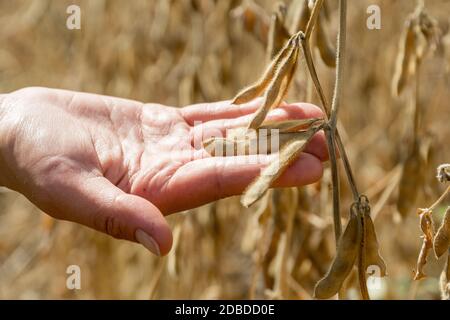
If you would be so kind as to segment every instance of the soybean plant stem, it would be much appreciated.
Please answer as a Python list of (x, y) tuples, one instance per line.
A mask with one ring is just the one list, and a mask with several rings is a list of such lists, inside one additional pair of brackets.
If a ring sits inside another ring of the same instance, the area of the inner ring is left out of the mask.
[(340, 211), (340, 195), (339, 174), (336, 156), (336, 131), (337, 119), (340, 103), (341, 90), (343, 77), (345, 56), (346, 34), (346, 25), (347, 5), (346, 0), (339, 0), (339, 7), (340, 16), (339, 23), (339, 30), (337, 40), (336, 72), (336, 78), (329, 124), (330, 131), (327, 135), (327, 139), (330, 151), (331, 158), (333, 189), (333, 214), (335, 229), (336, 242), (338, 243), (342, 230)]
[(345, 66), (345, 58), (346, 36), (347, 5), (347, 0), (339, 0), (339, 7), (340, 17), (339, 22), (339, 30), (337, 38), (337, 44), (336, 67), (336, 78), (330, 117), (330, 125), (335, 131), (337, 123), (337, 118), (339, 110), (341, 97), (343, 78)]
[(336, 246), (338, 248), (339, 241), (342, 231), (342, 226), (340, 214), (340, 192), (339, 177), (338, 164), (336, 154), (336, 149), (335, 136), (330, 127), (325, 131), (330, 158), (332, 179), (333, 205), (333, 219), (335, 232)]
[(366, 223), (364, 211), (363, 213), (361, 209), (358, 210), (358, 214), (360, 222), (361, 234), (361, 239), (359, 248), (358, 263), (358, 275), (360, 287), (361, 297), (362, 295), (363, 300), (371, 300), (368, 292), (366, 276)]
[(311, 36), (315, 25), (316, 25), (319, 15), (320, 12), (322, 8), (324, 0), (316, 0), (316, 1), (312, 10), (311, 15), (307, 24), (305, 32), (305, 37), (308, 42)]
[(330, 151), (332, 170), (333, 192), (333, 213), (335, 228), (336, 241), (338, 241), (340, 237), (342, 226), (341, 227), (340, 206), (340, 197), (339, 174), (336, 156), (336, 133), (337, 119), (340, 103), (340, 98), (341, 96), (345, 57), (346, 33), (346, 25), (347, 5), (346, 0), (339, 0), (339, 7), (340, 15), (339, 30), (337, 40), (336, 74), (336, 78), (330, 117), (329, 124), (329, 128), (330, 128), (327, 139)]

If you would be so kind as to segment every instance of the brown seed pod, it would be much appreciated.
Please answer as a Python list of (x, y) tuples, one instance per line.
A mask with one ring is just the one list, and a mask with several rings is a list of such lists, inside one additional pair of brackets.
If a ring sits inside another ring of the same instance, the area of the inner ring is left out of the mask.
[(278, 129), (280, 133), (296, 132), (300, 130), (304, 130), (310, 128), (313, 124), (317, 124), (324, 119), (316, 118), (310, 118), (308, 119), (293, 120), (279, 121), (267, 121), (262, 124), (258, 129), (259, 130), (264, 129), (269, 130)]
[(416, 51), (417, 58), (420, 62), (429, 51), (434, 51), (436, 47), (440, 40), (441, 34), (441, 30), (439, 29), (438, 22), (428, 14), (423, 6), (419, 6), (414, 14), (414, 17), (416, 24), (415, 32), (418, 45), (417, 44)]
[(316, 45), (319, 51), (321, 57), (323, 61), (328, 67), (332, 68), (336, 68), (336, 52), (329, 40), (324, 29), (325, 16), (324, 16), (323, 11), (320, 15), (316, 25), (316, 30), (315, 35)]
[(280, 151), (279, 154), (278, 159), (271, 163), (264, 169), (259, 177), (253, 182), (249, 186), (242, 197), (241, 202), (243, 206), (248, 207), (261, 198), (264, 194), (271, 186), (276, 179), (295, 161), (311, 139), (318, 130), (318, 128), (311, 128), (310, 130), (299, 133), (301, 137), (297, 136), (294, 140), (287, 142)]
[(443, 270), (440, 277), (440, 284), (441, 296), (442, 300), (450, 300), (450, 253), (447, 257), (447, 261)]
[(424, 272), (424, 268), (427, 262), (427, 257), (429, 252), (433, 246), (433, 224), (431, 216), (431, 211), (425, 209), (420, 211), (420, 226), (423, 233), (422, 237), (423, 241), (422, 245), (417, 262), (417, 266), (414, 278), (414, 280), (419, 280), (424, 278), (427, 276)]
[(274, 60), (270, 64), (266, 70), (261, 78), (254, 84), (244, 89), (239, 93), (237, 95), (231, 103), (237, 105), (241, 104), (246, 103), (260, 96), (273, 80), (277, 73), (277, 72), (286, 59), (296, 47), (296, 40), (292, 37)]
[(350, 220), (339, 242), (336, 255), (326, 275), (315, 285), (314, 294), (315, 298), (322, 299), (328, 299), (338, 293), (347, 277), (350, 273), (355, 263), (358, 254), (360, 239), (360, 223), (356, 213), (352, 211)]
[(397, 59), (393, 80), (393, 84), (392, 89), (394, 94), (398, 96), (400, 95), (405, 87), (407, 82), (410, 75), (410, 71), (411, 65), (415, 60), (415, 55), (416, 37), (414, 31), (414, 27), (412, 19), (408, 19), (406, 23), (405, 28), (404, 34), (400, 42), (400, 47)]
[(264, 9), (252, 1), (250, 0), (246, 0), (244, 3), (231, 11), (231, 17), (236, 20), (242, 23), (245, 30), (253, 35), (257, 39), (261, 42), (264, 47), (267, 47), (268, 32), (269, 34), (270, 17), (265, 11)]
[(397, 58), (396, 69), (393, 81), (393, 93), (397, 95), (397, 96), (401, 94), (409, 78), (415, 74), (418, 67), (426, 54), (434, 49), (439, 41), (440, 35), (440, 30), (437, 21), (429, 16), (425, 10), (424, 5), (419, 3), (413, 14), (411, 14), (406, 23), (405, 32), (400, 43), (400, 50)]
[(450, 33), (447, 33), (442, 39), (442, 43), (444, 50), (444, 55), (446, 63), (446, 71), (447, 75), (450, 75)]
[(441, 224), (434, 238), (433, 246), (436, 257), (439, 258), (449, 249), (450, 245), (450, 207), (448, 207), (445, 214)]
[(244, 140), (234, 140), (225, 138), (213, 137), (203, 141), (203, 147), (210, 155), (215, 156), (233, 156), (237, 155), (240, 150), (245, 150), (243, 151), (248, 152), (250, 141)]
[(380, 277), (385, 277), (387, 274), (386, 269), (386, 265), (384, 260), (381, 256), (379, 252), (379, 246), (374, 225), (373, 221), (369, 213), (365, 213), (366, 235), (366, 258), (365, 256), (367, 266), (377, 266), (380, 270)]
[(412, 211), (415, 206), (419, 188), (423, 180), (422, 164), (423, 164), (422, 158), (420, 154), (419, 142), (417, 140), (414, 144), (412, 151), (406, 160), (403, 165), (401, 178), (399, 185), (399, 192), (397, 204), (397, 209), (401, 216), (404, 218)]
[(268, 59), (271, 60), (278, 54), (283, 47), (285, 43), (290, 37), (290, 35), (284, 25), (286, 12), (286, 6), (283, 2), (276, 3), (276, 8), (271, 18), (268, 40), (267, 51), (268, 55)]
[(437, 177), (438, 181), (442, 183), (446, 182), (450, 182), (450, 164), (441, 164), (437, 169)]
[[(270, 132), (266, 136), (255, 136), (242, 139), (232, 139), (216, 137), (208, 139), (203, 142), (203, 147), (211, 156), (228, 157), (243, 155), (270, 154), (278, 152), (282, 147), (292, 140), (305, 138), (305, 131), (300, 131), (298, 132), (281, 132), (273, 138), (277, 140), (277, 145), (272, 145), (272, 136)], [(262, 137), (266, 140), (261, 142)]]
[(269, 86), (265, 94), (263, 104), (255, 113), (249, 125), (249, 129), (258, 129), (265, 119), (268, 112), (272, 109), (279, 106), (286, 94), (293, 77), (297, 65), (299, 50), (298, 46), (295, 46), (276, 73), (275, 77)]
[(301, 30), (301, 31), (305, 31), (310, 15), (310, 10), (308, 4), (309, 0), (298, 0), (296, 1), (301, 3), (297, 5), (296, 9), (298, 10), (294, 13), (294, 18), (292, 26), (291, 33), (294, 34)]

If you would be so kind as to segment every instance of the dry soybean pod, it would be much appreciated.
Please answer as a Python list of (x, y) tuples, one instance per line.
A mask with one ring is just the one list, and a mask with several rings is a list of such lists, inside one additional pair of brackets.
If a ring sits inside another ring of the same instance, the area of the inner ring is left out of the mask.
[(280, 52), (283, 47), (285, 43), (290, 37), (289, 33), (286, 29), (284, 25), (285, 18), (286, 12), (286, 5), (282, 2), (276, 3), (276, 9), (272, 14), (269, 32), (268, 44), (267, 49), (268, 59), (271, 60)]
[[(203, 144), (204, 149), (213, 157), (228, 157), (244, 155), (267, 154), (275, 153), (276, 152), (290, 141), (294, 139), (302, 139), (305, 135), (305, 131), (300, 131), (296, 132), (280, 132), (274, 138), (276, 139), (277, 145), (272, 145), (272, 133), (269, 132), (266, 136), (250, 137), (243, 139), (232, 139), (217, 137), (210, 138), (204, 141)], [(261, 143), (261, 138), (265, 138), (264, 144)], [(273, 150), (272, 147), (276, 147)]]
[(424, 272), (424, 268), (427, 262), (427, 258), (429, 250), (433, 248), (433, 224), (431, 216), (431, 212), (425, 208), (420, 214), (420, 226), (423, 234), (422, 238), (423, 238), (422, 246), (417, 260), (417, 266), (416, 272), (414, 276), (414, 280), (419, 280), (426, 277), (426, 275)]
[(397, 59), (395, 72), (393, 80), (393, 91), (397, 96), (401, 94), (405, 86), (408, 79), (409, 73), (409, 69), (410, 65), (415, 57), (415, 53), (416, 39), (414, 31), (414, 24), (411, 18), (407, 20), (403, 38), (400, 43), (400, 50)]
[(350, 219), (345, 230), (340, 239), (339, 242), (336, 255), (326, 275), (315, 285), (314, 294), (315, 298), (322, 299), (329, 299), (338, 293), (353, 267), (357, 258), (358, 254), (360, 238), (360, 224), (355, 206), (353, 204), (350, 215)]
[(403, 165), (402, 174), (399, 185), (399, 194), (397, 204), (397, 209), (401, 216), (401, 217), (405, 218), (411, 211), (415, 206), (416, 201), (418, 193), (418, 186), (421, 185), (423, 179), (422, 168), (422, 158), (421, 160), (419, 141), (415, 140), (412, 151), (406, 160)]
[(361, 196), (359, 201), (356, 205), (358, 214), (358, 219), (360, 223), (359, 229), (360, 231), (360, 239), (358, 257), (358, 275), (361, 295), (364, 300), (371, 300), (368, 292), (367, 283), (366, 273), (367, 269), (366, 254), (367, 226), (366, 221), (366, 215), (370, 213), (370, 207), (367, 199), (365, 196)]
[(299, 133), (294, 140), (287, 142), (279, 152), (278, 159), (271, 163), (265, 168), (263, 170), (260, 176), (250, 184), (241, 199), (242, 206), (248, 207), (261, 198), (279, 176), (288, 168), (290, 164), (297, 159), (300, 154), (314, 135), (321, 127), (315, 127), (307, 131)]
[(301, 30), (301, 31), (305, 31), (310, 15), (310, 10), (308, 6), (308, 0), (296, 0), (301, 2), (301, 4), (296, 8), (298, 9), (296, 13), (294, 18), (292, 30), (290, 30), (292, 34), (296, 33)]
[(260, 96), (273, 80), (277, 72), (281, 65), (285, 60), (291, 53), (297, 45), (296, 40), (293, 36), (288, 42), (282, 50), (274, 60), (270, 64), (267, 68), (262, 77), (254, 84), (244, 89), (239, 93), (237, 95), (231, 103), (237, 105), (241, 104), (246, 103)]
[(366, 264), (368, 267), (373, 266), (377, 266), (379, 269), (379, 276), (384, 278), (387, 274), (387, 270), (386, 265), (384, 260), (381, 256), (379, 252), (379, 246), (374, 225), (373, 221), (371, 217), (370, 213), (365, 213), (366, 233)]
[(332, 68), (336, 68), (336, 56), (335, 51), (328, 38), (325, 32), (323, 25), (325, 18), (323, 10), (317, 22), (316, 27), (316, 31), (315, 35), (316, 43), (318, 49), (321, 57), (323, 61), (328, 67)]
[(264, 97), (264, 101), (262, 105), (255, 113), (249, 125), (249, 129), (258, 129), (263, 122), (267, 114), (272, 108), (276, 107), (280, 104), (284, 97), (287, 91), (289, 85), (291, 81), (297, 62), (299, 50), (297, 44), (292, 50), (281, 66), (267, 90)]
[(448, 207), (445, 214), (441, 224), (435, 236), (433, 243), (434, 251), (437, 258), (439, 258), (449, 249), (450, 245), (450, 207)]
[(269, 130), (278, 129), (281, 133), (285, 133), (298, 131), (303, 129), (307, 129), (318, 122), (322, 120), (321, 118), (311, 118), (307, 119), (294, 120), (278, 121), (267, 121), (262, 124), (257, 130), (265, 129)]
[(283, 81), (280, 89), (280, 93), (279, 95), (280, 99), (278, 103), (274, 106), (278, 106), (278, 105), (286, 95), (288, 91), (294, 77), (296, 69), (297, 69), (299, 52), (300, 52), (300, 48), (298, 47), (297, 47), (294, 53), (293, 60), (287, 76)]

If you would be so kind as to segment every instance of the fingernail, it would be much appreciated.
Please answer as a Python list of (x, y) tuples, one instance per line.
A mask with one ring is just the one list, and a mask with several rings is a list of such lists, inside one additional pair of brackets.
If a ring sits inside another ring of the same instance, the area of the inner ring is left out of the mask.
[(161, 256), (161, 255), (158, 243), (149, 235), (139, 228), (135, 233), (136, 240), (151, 252), (157, 256)]

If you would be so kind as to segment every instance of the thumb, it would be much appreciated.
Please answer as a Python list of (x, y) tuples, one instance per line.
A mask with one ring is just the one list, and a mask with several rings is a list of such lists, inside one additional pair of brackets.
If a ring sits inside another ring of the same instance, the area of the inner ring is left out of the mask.
[(143, 198), (125, 193), (104, 177), (91, 177), (86, 179), (79, 178), (69, 184), (68, 182), (53, 195), (57, 197), (53, 202), (58, 204), (57, 212), (53, 212), (56, 217), (80, 223), (110, 235), (115, 238), (138, 242), (144, 246), (153, 253), (159, 256), (165, 255), (170, 251), (172, 244), (172, 232), (166, 220), (158, 208)]

